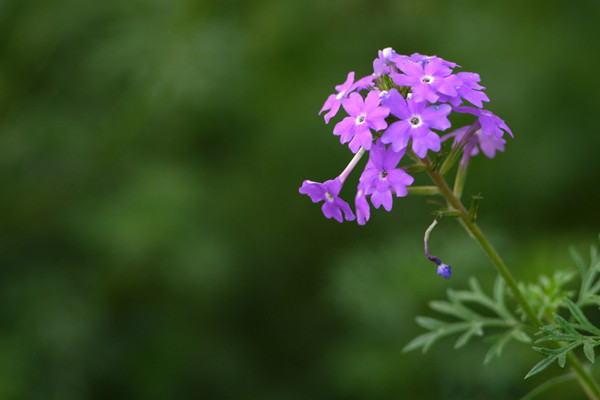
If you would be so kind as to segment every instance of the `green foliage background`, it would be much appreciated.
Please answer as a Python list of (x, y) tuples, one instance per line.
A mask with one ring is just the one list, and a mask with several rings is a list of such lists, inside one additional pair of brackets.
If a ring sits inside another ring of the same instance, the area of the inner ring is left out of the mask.
[[(478, 219), (518, 278), (528, 280), (558, 268), (573, 268), (567, 249), (573, 242), (582, 250), (595, 241), (599, 228), (598, 162), (600, 94), (599, 1), (413, 0), (409, 1), (309, 0), (274, 1), (112, 0), (0, 0), (0, 255), (0, 397), (8, 399), (156, 399), (179, 398), (232, 399), (514, 399), (560, 370), (556, 366), (524, 383), (522, 377), (541, 357), (527, 346), (515, 346), (501, 359), (481, 367), (488, 344), (481, 343), (456, 351), (449, 340), (436, 345), (427, 355), (400, 351), (420, 331), (414, 316), (428, 314), (427, 301), (444, 298), (446, 287), (464, 288), (471, 273), (490, 289), (495, 274), (480, 250), (451, 220), (444, 220), (432, 235), (431, 250), (455, 268), (451, 281), (440, 279), (422, 253), (422, 238), (433, 208), (419, 198), (398, 199), (392, 212), (376, 211), (366, 228), (324, 219), (318, 207), (296, 192), (303, 179), (326, 180), (338, 174), (351, 156), (317, 114), (324, 100), (352, 69), (360, 76), (370, 73), (378, 49), (391, 46), (401, 54), (436, 54), (480, 74), (492, 101), (489, 107), (509, 124), (516, 136), (495, 160), (474, 159), (465, 194), (482, 192)], [(551, 393), (558, 399), (578, 393), (575, 384), (565, 384)], [(352, 182), (345, 195), (352, 199)]]

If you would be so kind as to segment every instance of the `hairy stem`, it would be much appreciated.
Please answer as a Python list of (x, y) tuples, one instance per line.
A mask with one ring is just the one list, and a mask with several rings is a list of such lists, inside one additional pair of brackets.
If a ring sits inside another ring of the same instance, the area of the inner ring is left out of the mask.
[[(451, 208), (459, 214), (460, 221), (469, 234), (477, 241), (511, 290), (516, 300), (531, 323), (537, 328), (543, 327), (543, 323), (537, 316), (519, 288), (516, 281), (507, 267), (495, 249), (485, 236), (476, 223), (470, 218), (466, 209), (450, 188), (445, 180), (435, 171), (430, 168), (427, 171), (432, 180), (438, 188), (440, 193), (446, 200)], [(580, 384), (588, 397), (593, 400), (600, 400), (600, 387), (591, 375), (584, 368), (575, 356), (569, 352), (567, 359)], [(421, 161), (428, 166), (432, 165), (430, 160), (426, 158)]]

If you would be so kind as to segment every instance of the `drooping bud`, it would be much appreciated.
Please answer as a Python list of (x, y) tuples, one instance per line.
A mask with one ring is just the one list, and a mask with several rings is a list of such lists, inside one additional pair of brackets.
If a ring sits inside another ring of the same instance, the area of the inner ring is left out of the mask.
[(445, 264), (437, 257), (431, 255), (428, 250), (428, 242), (429, 236), (431, 232), (437, 223), (437, 217), (433, 222), (428, 228), (425, 233), (424, 240), (424, 245), (425, 253), (428, 259), (433, 262), (438, 266), (437, 270), (437, 274), (442, 276), (448, 280), (451, 276), (451, 268), (449, 265)]

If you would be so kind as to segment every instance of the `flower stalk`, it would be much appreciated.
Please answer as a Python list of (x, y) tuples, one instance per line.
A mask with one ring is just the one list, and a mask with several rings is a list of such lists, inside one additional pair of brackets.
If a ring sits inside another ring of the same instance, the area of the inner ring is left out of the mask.
[(359, 161), (365, 153), (365, 149), (361, 146), (360, 148), (356, 153), (347, 166), (342, 172), (339, 176), (340, 181), (343, 183)]
[[(446, 200), (451, 208), (457, 212), (461, 223), (466, 230), (478, 243), (484, 251), (498, 272), (511, 290), (516, 300), (531, 323), (538, 329), (544, 325), (523, 295), (510, 271), (493, 246), (487, 239), (479, 227), (469, 216), (468, 212), (444, 179), (436, 171), (429, 169), (427, 173), (438, 188), (439, 192)], [(582, 387), (589, 399), (594, 400), (600, 400), (600, 387), (590, 373), (586, 371), (577, 358), (571, 352), (567, 356), (567, 360)], [(429, 158), (425, 158), (421, 161), (427, 165), (431, 165)]]

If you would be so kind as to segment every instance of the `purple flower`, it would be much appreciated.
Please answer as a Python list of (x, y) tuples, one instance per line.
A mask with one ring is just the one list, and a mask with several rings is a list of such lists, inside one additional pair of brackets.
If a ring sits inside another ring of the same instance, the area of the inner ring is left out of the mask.
[(375, 76), (371, 75), (369, 75), (362, 78), (355, 82), (354, 87), (354, 89), (361, 90), (369, 88), (374, 86), (373, 82), (375, 78)]
[(342, 214), (342, 210), (346, 220), (351, 221), (355, 219), (355, 217), (347, 202), (344, 201), (338, 197), (340, 191), (342, 187), (341, 179), (337, 178), (323, 183), (314, 182), (309, 180), (305, 180), (299, 190), (300, 194), (307, 194), (311, 199), (315, 203), (325, 200), (322, 210), (326, 218), (330, 219), (332, 217), (339, 222), (343, 222)]
[(486, 88), (478, 84), (480, 78), (478, 74), (469, 72), (461, 72), (457, 74), (447, 77), (448, 81), (452, 83), (456, 90), (456, 96), (449, 96), (441, 94), (438, 101), (441, 102), (448, 102), (455, 106), (461, 105), (462, 98), (479, 107), (483, 107), (483, 101), (489, 102), (487, 95), (479, 90), (485, 89)]
[(401, 62), (403, 58), (408, 58), (408, 57), (399, 55), (391, 48), (389, 47), (378, 51), (378, 58), (374, 60), (373, 64), (374, 74), (375, 77), (380, 77), (380, 76), (389, 74), (391, 72), (397, 72), (396, 62)]
[(358, 187), (357, 193), (355, 199), (356, 213), (357, 221), (359, 225), (364, 225), (369, 220), (370, 216), (370, 209), (365, 193), (364, 186), (361, 182)]
[(341, 143), (350, 142), (349, 147), (354, 154), (362, 147), (366, 150), (370, 150), (373, 139), (370, 129), (377, 131), (384, 130), (387, 126), (385, 119), (389, 114), (389, 109), (385, 107), (380, 106), (379, 91), (374, 90), (369, 92), (365, 100), (357, 93), (353, 93), (346, 99), (342, 101), (343, 107), (350, 116), (345, 118), (334, 127), (333, 135), (340, 135)]
[(343, 98), (347, 96), (354, 89), (353, 85), (355, 73), (354, 72), (350, 72), (347, 77), (346, 81), (342, 84), (335, 87), (338, 93), (336, 94), (331, 94), (327, 99), (319, 113), (319, 116), (323, 111), (330, 110), (324, 117), (326, 124), (332, 118), (336, 115), (339, 109)]
[(464, 99), (475, 105), (480, 108), (483, 107), (482, 101), (489, 102), (489, 99), (485, 93), (478, 91), (486, 88), (478, 84), (481, 79), (479, 74), (468, 72), (461, 72), (457, 74), (457, 76), (463, 84), (457, 89), (458, 94)]
[(489, 158), (494, 158), (496, 151), (504, 152), (506, 140), (501, 137), (496, 135), (484, 135), (479, 127), (479, 123), (476, 122), (477, 125), (473, 126), (468, 126), (462, 127), (447, 135), (442, 138), (443, 141), (451, 137), (455, 138), (454, 145), (455, 145), (464, 140), (466, 135), (470, 129), (476, 129), (465, 145), (464, 152), (463, 162), (467, 161), (469, 158), (478, 154), (480, 149)]
[(454, 111), (461, 113), (469, 113), (478, 116), (479, 123), (481, 124), (481, 130), (484, 135), (491, 135), (501, 137), (503, 134), (502, 130), (508, 132), (512, 137), (513, 135), (509, 127), (505, 123), (504, 121), (489, 111), (472, 107), (466, 106), (456, 107), (455, 106)]
[(496, 151), (505, 152), (505, 146), (506, 141), (502, 138), (497, 136), (491, 135), (483, 135), (481, 130), (477, 130), (474, 135), (476, 145), (474, 145), (470, 154), (472, 156), (476, 155), (480, 152), (478, 148), (489, 158), (494, 158)]
[(412, 138), (412, 149), (421, 158), (425, 157), (428, 150), (438, 151), (442, 148), (439, 136), (430, 129), (444, 130), (452, 126), (446, 116), (451, 112), (451, 108), (448, 104), (426, 107), (426, 102), (417, 102), (411, 99), (405, 100), (396, 89), (391, 89), (387, 95), (382, 98), (382, 104), (389, 109), (392, 114), (401, 120), (393, 123), (392, 123), (384, 133), (381, 138), (382, 143), (387, 144), (391, 144), (394, 151), (398, 152), (406, 148), (409, 140)]
[(392, 210), (392, 194), (395, 193), (397, 197), (402, 197), (407, 195), (407, 191), (406, 186), (413, 184), (414, 178), (408, 174), (401, 168), (396, 168), (400, 160), (404, 154), (404, 151), (398, 152), (394, 152), (391, 148), (387, 150), (385, 145), (378, 141), (371, 149), (370, 154), (370, 158), (360, 179), (361, 185), (363, 185), (364, 189), (366, 195), (371, 195), (371, 201), (374, 207), (379, 208), (382, 204), (387, 211)]
[(405, 74), (395, 73), (391, 73), (390, 76), (397, 85), (402, 86), (408, 86), (412, 87), (412, 99), (419, 102), (426, 100), (431, 103), (435, 103), (439, 97), (438, 93), (450, 96), (456, 96), (456, 90), (452, 81), (446, 78), (452, 73), (452, 70), (444, 64), (443, 60), (439, 58), (435, 58), (423, 65), (416, 62), (406, 62), (397, 66)]

